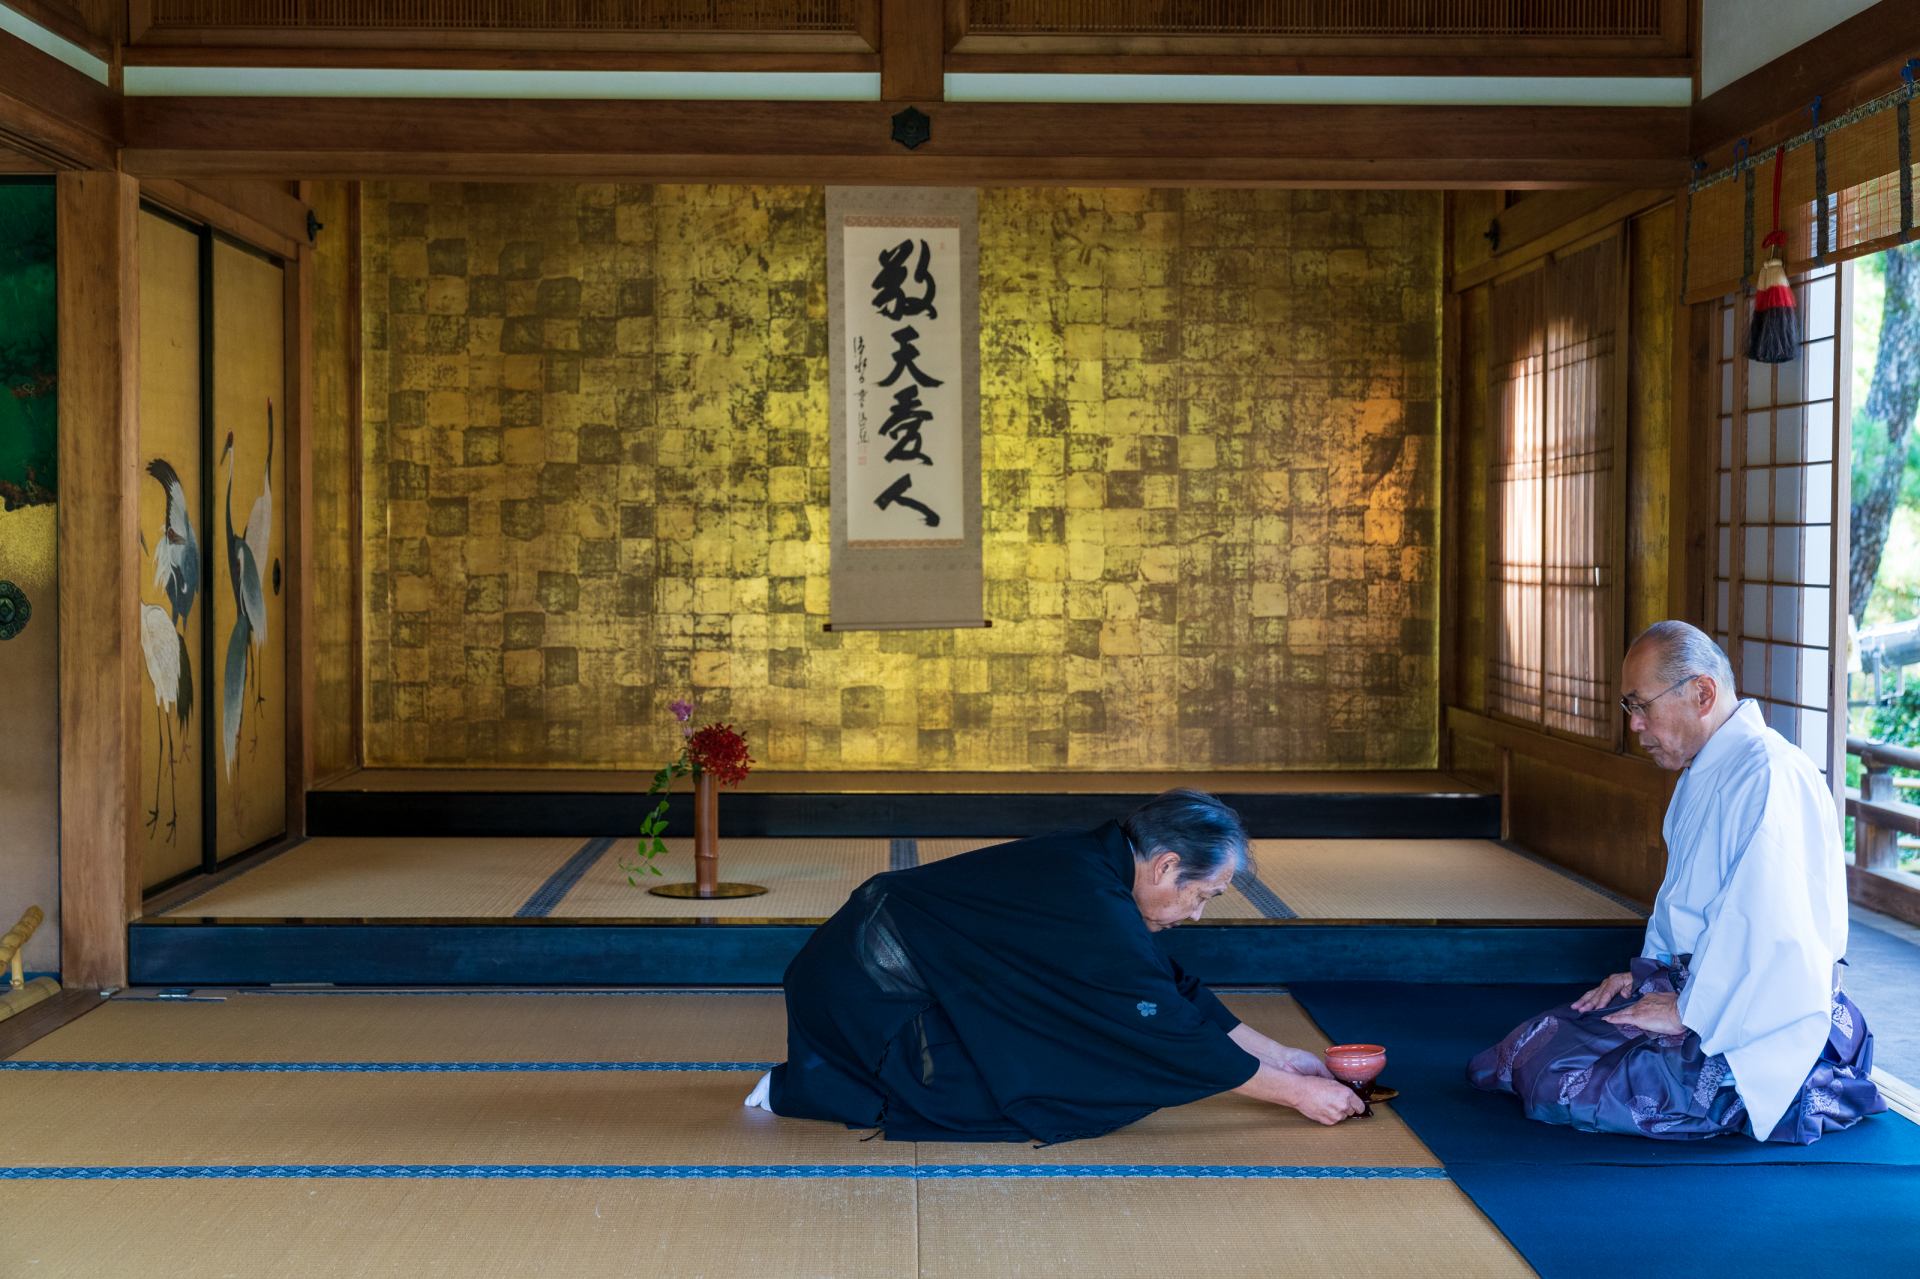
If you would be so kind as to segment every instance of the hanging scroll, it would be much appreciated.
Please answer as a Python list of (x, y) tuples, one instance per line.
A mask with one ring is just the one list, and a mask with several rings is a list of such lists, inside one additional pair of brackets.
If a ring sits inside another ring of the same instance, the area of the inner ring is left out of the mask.
[(829, 188), (827, 195), (832, 457), (831, 624), (834, 629), (930, 629), (984, 626), (978, 388), (977, 199), (974, 191), (937, 188)]

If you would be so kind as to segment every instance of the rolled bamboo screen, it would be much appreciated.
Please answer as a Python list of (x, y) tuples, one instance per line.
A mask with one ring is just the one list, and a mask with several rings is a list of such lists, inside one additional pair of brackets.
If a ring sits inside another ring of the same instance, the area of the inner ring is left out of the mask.
[[(1688, 302), (1702, 302), (1747, 288), (1766, 253), (1760, 244), (1771, 228), (1773, 178), (1779, 165), (1781, 226), (1787, 242), (1782, 256), (1791, 275), (1815, 266), (1873, 253), (1914, 236), (1913, 191), (1920, 181), (1911, 144), (1912, 84), (1903, 87), (1809, 130), (1776, 149), (1741, 158), (1735, 165), (1694, 181), (1689, 192), (1685, 295)], [(1827, 221), (1823, 243), (1820, 224), (1822, 207)]]

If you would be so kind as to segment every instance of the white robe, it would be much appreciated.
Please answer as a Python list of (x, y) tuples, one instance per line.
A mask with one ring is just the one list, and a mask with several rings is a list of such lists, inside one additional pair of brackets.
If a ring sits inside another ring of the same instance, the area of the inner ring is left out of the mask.
[(1758, 1139), (1765, 1140), (1791, 1104), (1828, 1039), (1837, 961), (1846, 954), (1848, 921), (1841, 829), (1827, 784), (1805, 754), (1765, 724), (1756, 702), (1745, 700), (1696, 755), (1679, 780), (1662, 828), (1669, 852), (1668, 869), (1651, 913), (1642, 957), (1661, 959), (1691, 953), (1690, 977), (1678, 1001), (1679, 1017), (1708, 1054), (1724, 1054)]

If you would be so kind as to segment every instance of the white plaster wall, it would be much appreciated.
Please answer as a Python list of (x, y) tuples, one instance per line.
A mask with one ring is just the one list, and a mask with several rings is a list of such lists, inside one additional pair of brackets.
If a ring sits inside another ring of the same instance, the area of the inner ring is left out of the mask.
[[(1705, 97), (1866, 9), (1877, 0), (1702, 0), (1700, 95)], [(1920, 5), (1916, 5), (1916, 27), (1920, 30)]]

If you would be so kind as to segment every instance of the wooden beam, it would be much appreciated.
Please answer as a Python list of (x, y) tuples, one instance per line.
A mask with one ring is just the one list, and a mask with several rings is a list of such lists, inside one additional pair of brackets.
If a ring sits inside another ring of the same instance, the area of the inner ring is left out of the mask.
[(118, 131), (118, 98), (109, 88), (9, 34), (0, 31), (0, 144), (59, 169), (87, 168), (112, 169), (115, 163)]
[(809, 51), (689, 51), (657, 50), (504, 48), (443, 45), (364, 48), (308, 44), (294, 45), (229, 46), (137, 45), (123, 50), (126, 66), (261, 67), (416, 69), (773, 72), (873, 72), (880, 69), (880, 55), (857, 49)]
[(1909, 924), (1920, 925), (1920, 885), (1912, 874), (1896, 871), (1877, 871), (1849, 865), (1846, 869), (1849, 900), (1858, 905), (1892, 916)]
[(77, 3), (68, 3), (63, 0), (5, 0), (6, 5), (41, 27), (105, 61), (111, 60), (115, 43), (122, 37), (124, 28), (124, 5), (108, 0), (81, 0)]
[(122, 986), (126, 979), (126, 925), (139, 908), (143, 838), (140, 829), (141, 659), (137, 641), (139, 588), (138, 455), (138, 183), (118, 173), (63, 173), (57, 178), (58, 338), (62, 429), (59, 434), (60, 682), (61, 941), (63, 979), (72, 986)]
[(1274, 53), (1247, 52), (1245, 45), (1234, 41), (1214, 52), (1169, 51), (1154, 53), (1051, 52), (1041, 49), (1026, 52), (993, 51), (978, 38), (968, 38), (946, 55), (946, 71), (957, 73), (1144, 74), (1298, 76), (1366, 76), (1651, 77), (1685, 79), (1692, 73), (1692, 60), (1687, 57), (1649, 56), (1596, 57), (1500, 56), (1477, 50), (1379, 55)]
[(892, 103), (811, 103), (136, 98), (126, 100), (126, 167), (157, 176), (427, 177), (919, 183), (1335, 184), (1387, 187), (1466, 185), (1536, 186), (1684, 181), (1685, 111), (1664, 109), (1468, 108), (1337, 106), (937, 104), (931, 141), (910, 154), (891, 141)]
[(1454, 275), (1450, 286), (1453, 292), (1462, 292), (1573, 245), (1612, 226), (1674, 199), (1673, 190), (1662, 190), (1549, 192), (1517, 203), (1499, 214), (1502, 249), (1477, 265)]
[(197, 221), (284, 258), (291, 258), (306, 242), (307, 205), (276, 184), (259, 181), (227, 181), (208, 179), (177, 181), (161, 178), (142, 178), (141, 195), (193, 221)]
[(1532, 728), (1457, 707), (1445, 708), (1446, 730), (1464, 734), (1500, 748), (1624, 788), (1648, 792), (1663, 790), (1667, 782), (1658, 766), (1639, 756), (1599, 749)]
[(922, 0), (881, 0), (881, 97), (888, 102), (915, 101), (939, 101), (944, 99), (944, 75), (945, 17), (943, 6)]
[(1823, 118), (1830, 120), (1858, 103), (1898, 88), (1900, 64), (1920, 53), (1920, 17), (1913, 0), (1882, 0), (1699, 101), (1693, 108), (1690, 150), (1697, 156), (1730, 144), (1743, 135), (1752, 137), (1756, 152), (1810, 127), (1809, 105), (1816, 96), (1823, 96)]
[[(203, 58), (265, 60), (264, 65), (323, 65), (318, 58), (335, 58), (329, 65), (382, 65), (377, 58), (399, 58), (397, 65), (445, 65), (439, 58), (451, 58), (451, 65), (506, 65), (528, 67), (583, 58), (596, 67), (637, 70), (636, 59), (670, 69), (688, 69), (689, 60), (754, 60), (758, 58), (790, 58), (782, 69), (823, 69), (852, 56), (876, 57), (880, 49), (861, 31), (509, 31), (360, 27), (173, 27), (136, 35), (127, 49), (128, 63), (179, 61), (201, 66)], [(741, 66), (715, 61), (707, 67)]]

